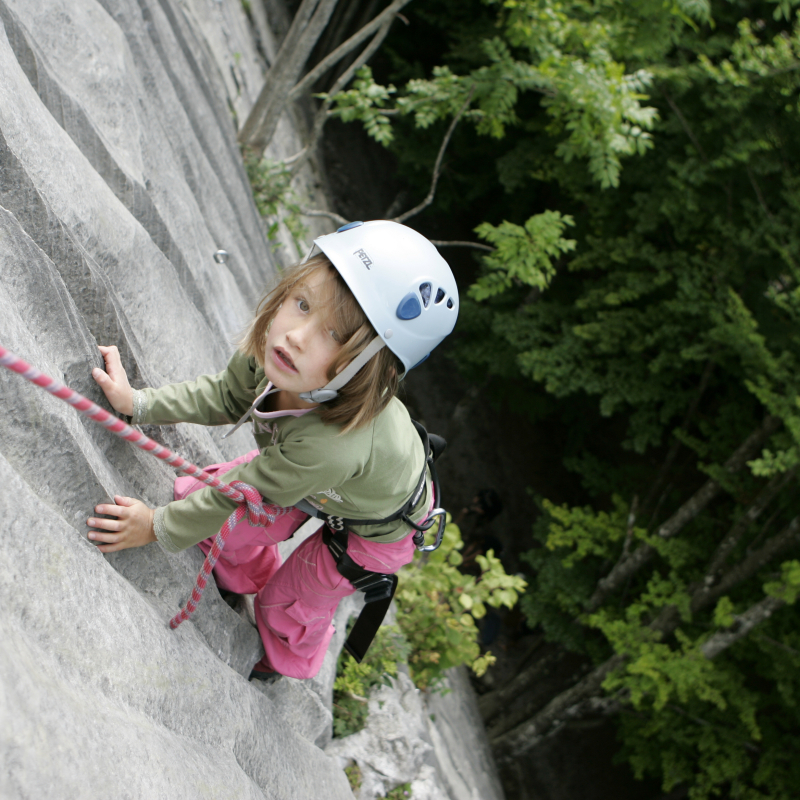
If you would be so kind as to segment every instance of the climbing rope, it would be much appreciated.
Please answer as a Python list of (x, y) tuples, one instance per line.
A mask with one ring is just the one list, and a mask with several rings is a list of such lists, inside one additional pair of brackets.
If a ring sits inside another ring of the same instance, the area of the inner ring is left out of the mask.
[(40, 372), (11, 352), (0, 346), (0, 365), (16, 373), (72, 406), (83, 415), (102, 425), (111, 432), (220, 492), (238, 504), (215, 537), (213, 544), (203, 563), (190, 596), (181, 610), (169, 622), (170, 628), (175, 629), (194, 612), (201, 598), (213, 569), (224, 547), (231, 530), (247, 515), (250, 524), (258, 526), (269, 526), (285, 512), (284, 508), (269, 504), (265, 507), (261, 496), (255, 488), (242, 482), (227, 484), (149, 438), (75, 391)]

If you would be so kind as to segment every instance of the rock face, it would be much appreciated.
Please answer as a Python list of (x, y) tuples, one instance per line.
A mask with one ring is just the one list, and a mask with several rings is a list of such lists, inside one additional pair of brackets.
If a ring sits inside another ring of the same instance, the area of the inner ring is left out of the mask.
[[(0, 0), (0, 344), (95, 401), (102, 401), (89, 370), (100, 363), (97, 344), (117, 344), (134, 386), (158, 385), (221, 369), (275, 266), (238, 154), (234, 125), (251, 107), (264, 73), (239, 0)], [(259, 637), (209, 587), (194, 620), (172, 632), (166, 623), (187, 596), (201, 560), (197, 551), (167, 557), (157, 545), (104, 557), (87, 541), (85, 520), (95, 504), (115, 494), (136, 496), (155, 506), (170, 500), (174, 471), (76, 414), (67, 405), (0, 369), (0, 535), (4, 556), (0, 565), (0, 795), (4, 798), (251, 798), (327, 800), (353, 797), (338, 764), (312, 743), (325, 737), (323, 718), (306, 709), (297, 725), (286, 720), (292, 713), (244, 678), (260, 655)], [(203, 465), (250, 450), (251, 437), (243, 431), (223, 442), (219, 431), (183, 426), (146, 430), (166, 446)], [(287, 151), (299, 146), (287, 120), (278, 145)], [(211, 256), (222, 247), (231, 257), (220, 265)]]
[[(360, 762), (367, 778), (360, 797), (374, 797), (408, 780), (417, 799), (502, 800), (469, 687), (457, 673), (449, 696), (424, 700), (405, 677), (375, 698), (369, 728), (348, 742), (331, 742), (331, 691), (347, 618), (364, 602), (358, 595), (343, 601), (336, 618), (337, 633), (318, 678), (265, 685), (245, 680), (263, 652), (256, 631), (229, 607), (210, 583), (193, 619), (172, 632), (167, 623), (190, 592), (203, 558), (197, 549), (168, 557), (157, 544), (104, 557), (86, 538), (86, 520), (95, 505), (117, 494), (139, 497), (153, 507), (171, 500), (174, 471), (15, 375), (0, 368), (0, 637), (0, 797), (6, 800), (37, 798), (346, 800), (353, 797), (341, 766), (350, 758)], [(236, 127), (247, 115), (277, 48), (267, 21), (288, 22), (278, 2), (253, 3), (252, 29), (238, 0), (0, 0), (0, 345), (102, 405), (106, 405), (89, 372), (102, 364), (97, 344), (117, 344), (133, 386), (155, 386), (221, 370), (276, 266), (300, 255), (290, 235), (279, 227), (277, 253), (266, 240), (236, 146)], [(253, 447), (244, 429), (224, 441), (219, 430), (180, 425), (146, 428), (145, 433), (201, 466), (234, 457)], [(268, 155), (277, 160), (302, 148), (297, 129), (287, 114)], [(319, 181), (311, 165), (300, 178), (300, 190), (316, 208)], [(221, 248), (230, 254), (222, 264), (212, 257)], [(300, 542), (281, 545), (283, 557)]]
[(343, 766), (356, 763), (363, 779), (356, 793), (357, 800), (378, 800), (400, 784), (410, 784), (410, 797), (414, 800), (505, 800), (465, 667), (451, 669), (446, 676), (447, 694), (424, 694), (419, 692), (404, 671), (388, 685), (373, 689), (369, 699), (369, 715), (365, 729), (344, 738), (333, 740), (326, 748), (327, 753), (338, 758)]

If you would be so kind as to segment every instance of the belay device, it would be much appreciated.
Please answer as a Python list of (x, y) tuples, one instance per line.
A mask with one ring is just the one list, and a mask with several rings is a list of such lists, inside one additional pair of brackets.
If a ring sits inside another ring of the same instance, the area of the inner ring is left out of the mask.
[[(397, 575), (369, 571), (355, 562), (347, 553), (350, 526), (380, 525), (400, 519), (415, 529), (413, 541), (419, 551), (432, 551), (438, 548), (442, 541), (446, 521), (445, 510), (439, 507), (433, 509), (423, 524), (414, 524), (409, 515), (419, 502), (425, 488), (427, 471), (430, 470), (434, 501), (440, 503), (441, 494), (435, 462), (447, 446), (443, 437), (428, 433), (422, 425), (411, 420), (421, 439), (425, 453), (425, 464), (413, 493), (401, 509), (386, 518), (369, 520), (349, 519), (327, 514), (302, 501), (295, 507), (325, 522), (323, 540), (336, 562), (337, 570), (359, 591), (364, 592), (365, 604), (344, 645), (348, 653), (360, 663), (363, 659), (381, 624), (394, 596), (398, 583)], [(425, 546), (424, 533), (437, 524), (438, 519), (435, 542)], [(362, 538), (371, 538), (362, 534)]]

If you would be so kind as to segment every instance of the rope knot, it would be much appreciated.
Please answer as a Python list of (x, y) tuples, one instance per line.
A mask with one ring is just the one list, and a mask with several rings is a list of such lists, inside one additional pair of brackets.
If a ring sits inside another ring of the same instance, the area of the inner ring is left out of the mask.
[(285, 513), (285, 509), (273, 504), (264, 504), (263, 499), (258, 491), (252, 486), (243, 482), (235, 481), (229, 484), (244, 495), (248, 521), (252, 526), (265, 526), (272, 525), (276, 519)]

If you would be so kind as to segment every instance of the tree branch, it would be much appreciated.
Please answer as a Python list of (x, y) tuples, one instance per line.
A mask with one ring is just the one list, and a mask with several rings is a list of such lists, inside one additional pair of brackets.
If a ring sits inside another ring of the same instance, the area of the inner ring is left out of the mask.
[(298, 98), (332, 67), (369, 37), (391, 17), (397, 15), (402, 8), (412, 1), (410, 0), (395, 0), (390, 5), (363, 27), (324, 58), (296, 84), (289, 94), (287, 99), (290, 103)]
[(708, 659), (712, 659), (744, 637), (756, 626), (767, 619), (778, 609), (785, 604), (784, 600), (775, 597), (767, 596), (742, 614), (736, 616), (733, 625), (725, 631), (721, 631), (711, 636), (700, 648), (703, 655)]
[(335, 95), (344, 88), (358, 70), (374, 53), (380, 46), (387, 35), (395, 16), (391, 16), (386, 19), (378, 30), (369, 44), (335, 83), (315, 115), (313, 125), (308, 144), (299, 153), (292, 157), (293, 161), (292, 171), (296, 172), (307, 160), (314, 151), (321, 135), (324, 126), (329, 116), (329, 110)]
[[(627, 697), (625, 689), (610, 697), (599, 697), (603, 682), (610, 673), (624, 665), (629, 657), (618, 653), (596, 668), (582, 680), (552, 700), (535, 716), (492, 741), (492, 746), (499, 763), (509, 763), (537, 745), (546, 737), (568, 722), (577, 720), (591, 713), (609, 715), (619, 711)], [(736, 616), (732, 626), (711, 636), (700, 648), (702, 655), (711, 660), (747, 635), (752, 629), (772, 615), (785, 601), (768, 595), (742, 614)]]
[(624, 664), (626, 656), (616, 655), (609, 659), (572, 687), (556, 697), (532, 718), (492, 741), (493, 750), (499, 763), (508, 763), (535, 746), (550, 733), (572, 719), (576, 719), (586, 713), (586, 702), (592, 700), (599, 692), (605, 679), (610, 673)]
[(772, 214), (766, 203), (762, 193), (754, 175), (751, 167), (748, 163), (747, 168), (747, 174), (760, 205), (765, 214), (770, 221), (775, 221)]
[(638, 495), (634, 495), (627, 520), (627, 529), (622, 554), (623, 559), (628, 557), (634, 529), (635, 525), (638, 506)]
[(748, 509), (731, 528), (729, 532), (720, 543), (709, 564), (704, 581), (704, 586), (709, 587), (715, 582), (717, 573), (722, 569), (728, 556), (737, 545), (750, 524), (756, 520), (770, 503), (796, 474), (798, 470), (797, 465), (786, 472), (775, 476), (769, 482), (761, 491)]
[(414, 216), (430, 205), (434, 199), (436, 188), (440, 174), (443, 157), (452, 136), (459, 121), (468, 108), (471, 103), (475, 88), (474, 84), (470, 89), (465, 101), (451, 122), (441, 144), (434, 167), (432, 176), (431, 185), (427, 196), (420, 204), (400, 215), (394, 218), (395, 222), (401, 223)]
[(338, 214), (329, 211), (312, 209), (299, 209), (304, 216), (313, 217), (324, 217), (329, 219), (340, 226), (347, 224), (349, 222), (345, 218)]
[(688, 123), (687, 120), (677, 105), (666, 91), (662, 89), (662, 93), (673, 111), (678, 118), (685, 132), (693, 144), (704, 162), (708, 163), (708, 159), (705, 152)]
[[(585, 612), (590, 613), (597, 609), (611, 593), (619, 588), (654, 556), (657, 551), (651, 546), (642, 542), (627, 559), (620, 559), (606, 577), (599, 579), (596, 590), (586, 605)], [(723, 488), (711, 478), (663, 524), (658, 528), (657, 535), (663, 539), (671, 538), (700, 513), (720, 492)], [(765, 440), (780, 427), (781, 422), (778, 417), (768, 416), (762, 425), (746, 439), (725, 463), (724, 468), (728, 473), (732, 474), (740, 470), (755, 453)]]
[(761, 634), (754, 637), (758, 640), (766, 642), (785, 651), (794, 656), (800, 658), (800, 652), (793, 648), (792, 648), (785, 644), (763, 634)]
[(239, 142), (245, 151), (260, 157), (271, 140), (280, 118), (286, 108), (288, 96), (336, 5), (339, 0), (303, 0), (290, 26), (258, 97), (239, 134)]
[[(675, 704), (667, 704), (666, 707), (683, 716), (690, 720), (699, 726), (706, 727), (710, 727), (719, 730), (723, 730), (721, 727), (702, 718), (691, 714)], [(744, 741), (741, 745), (746, 749), (755, 753), (760, 753), (761, 749), (750, 742)]]
[(800, 517), (795, 517), (780, 533), (770, 539), (758, 550), (753, 552), (741, 562), (724, 574), (716, 586), (703, 586), (692, 596), (691, 609), (694, 613), (704, 608), (745, 580), (753, 575), (770, 561), (778, 555), (796, 546), (800, 540)]
[(442, 240), (431, 240), (432, 244), (438, 247), (459, 246), (472, 248), (488, 252), (494, 252), (495, 248), (485, 244), (473, 242), (453, 240), (452, 241)]
[(545, 678), (550, 674), (563, 672), (562, 660), (567, 656), (563, 648), (554, 644), (548, 644), (545, 652), (517, 674), (512, 680), (500, 687), (478, 698), (478, 707), (485, 725), (489, 728), (498, 718), (502, 719), (512, 705), (516, 705), (520, 698), (525, 694), (528, 687), (542, 684)]

